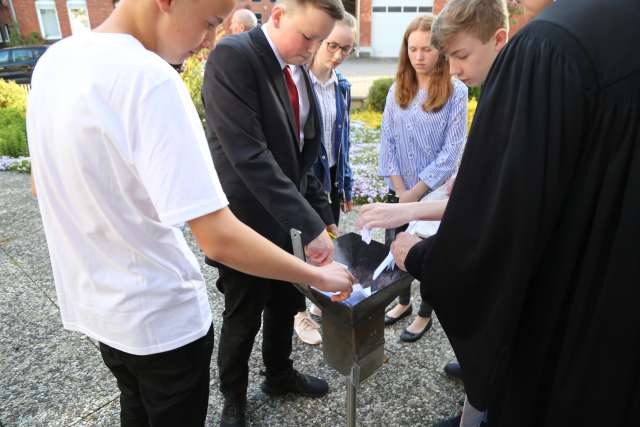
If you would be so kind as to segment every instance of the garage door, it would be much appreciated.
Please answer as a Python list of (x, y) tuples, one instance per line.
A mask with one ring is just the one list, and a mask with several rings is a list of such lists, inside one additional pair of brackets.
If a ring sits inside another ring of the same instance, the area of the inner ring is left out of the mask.
[(402, 37), (407, 26), (415, 17), (432, 12), (433, 4), (433, 0), (373, 0), (372, 5), (372, 56), (392, 58), (398, 57)]

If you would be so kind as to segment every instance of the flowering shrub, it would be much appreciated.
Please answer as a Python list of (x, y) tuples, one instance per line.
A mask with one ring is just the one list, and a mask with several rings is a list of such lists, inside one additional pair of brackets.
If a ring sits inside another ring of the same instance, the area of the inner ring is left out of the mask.
[(200, 119), (204, 122), (205, 116), (205, 111), (201, 96), (201, 92), (204, 74), (204, 65), (209, 53), (209, 49), (204, 49), (190, 57), (185, 61), (182, 67), (181, 77), (187, 87), (193, 102), (199, 115)]
[(369, 127), (357, 120), (352, 116), (350, 157), (352, 169), (353, 184), (352, 193), (352, 197), (355, 204), (371, 203), (377, 201), (382, 201), (388, 190), (387, 186), (384, 181), (378, 174), (378, 154), (380, 138), (380, 130)]
[(31, 166), (29, 158), (23, 157), (17, 158), (13, 158), (2, 156), (0, 159), (0, 171), (9, 171), (26, 172), (30, 172)]
[(477, 99), (475, 98), (471, 98), (468, 103), (468, 119), (467, 126), (468, 124), (467, 132), (467, 136), (468, 134), (470, 129), (474, 118), (477, 106)]
[(21, 86), (12, 81), (7, 81), (0, 78), (0, 109), (15, 109), (19, 111), (24, 115), (26, 110), (27, 96), (26, 90)]
[(27, 98), (27, 91), (21, 86), (12, 81), (7, 81), (0, 79), (0, 156), (19, 157), (28, 155), (28, 151), (26, 139), (26, 127), (25, 118)]
[(369, 110), (364, 110), (366, 111), (361, 111), (351, 114), (351, 120), (360, 122), (366, 125), (367, 127), (375, 129), (380, 129), (381, 125), (382, 117), (382, 113), (377, 112)]
[[(360, 204), (383, 201), (388, 191), (388, 187), (383, 178), (378, 175), (378, 156), (380, 140), (380, 126), (382, 118), (382, 113), (370, 111), (352, 113), (350, 161), (352, 166), (353, 186), (353, 203)], [(477, 99), (471, 98), (468, 105), (468, 125), (469, 129), (475, 115)]]
[(15, 157), (28, 156), (28, 150), (26, 136), (26, 126), (24, 112), (16, 108), (0, 108), (0, 155)]

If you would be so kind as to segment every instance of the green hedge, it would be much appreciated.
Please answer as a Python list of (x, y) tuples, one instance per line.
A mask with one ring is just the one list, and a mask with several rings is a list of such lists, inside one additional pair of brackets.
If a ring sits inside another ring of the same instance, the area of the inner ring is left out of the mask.
[(19, 157), (29, 157), (26, 135), (26, 127), (24, 115), (21, 111), (15, 108), (0, 108), (0, 156)]
[(26, 125), (25, 120), (27, 97), (27, 93), (24, 88), (11, 81), (7, 81), (0, 79), (0, 156), (19, 157), (25, 157), (29, 156), (26, 137)]
[(380, 112), (384, 111), (386, 100), (389, 89), (394, 82), (394, 78), (382, 78), (374, 81), (369, 91), (367, 98), (367, 106), (369, 110)]

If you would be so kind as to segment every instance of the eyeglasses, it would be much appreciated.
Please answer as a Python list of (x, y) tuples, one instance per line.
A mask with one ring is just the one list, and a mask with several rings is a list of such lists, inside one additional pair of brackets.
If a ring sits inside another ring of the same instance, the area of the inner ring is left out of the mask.
[(342, 55), (346, 56), (350, 55), (353, 51), (354, 50), (354, 46), (349, 45), (341, 46), (338, 44), (334, 42), (328, 42), (327, 41), (326, 46), (328, 52), (333, 54), (334, 53), (339, 49), (341, 50)]

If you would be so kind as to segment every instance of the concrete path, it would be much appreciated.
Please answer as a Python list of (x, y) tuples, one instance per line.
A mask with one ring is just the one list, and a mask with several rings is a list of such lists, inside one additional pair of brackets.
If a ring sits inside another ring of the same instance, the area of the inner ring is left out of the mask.
[(370, 86), (376, 79), (384, 77), (392, 77), (396, 74), (397, 63), (397, 59), (382, 59), (360, 58), (351, 57), (337, 69), (352, 83), (352, 96), (356, 99), (361, 99), (367, 96)]

